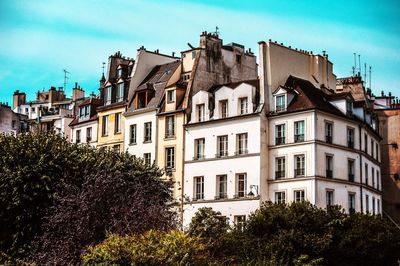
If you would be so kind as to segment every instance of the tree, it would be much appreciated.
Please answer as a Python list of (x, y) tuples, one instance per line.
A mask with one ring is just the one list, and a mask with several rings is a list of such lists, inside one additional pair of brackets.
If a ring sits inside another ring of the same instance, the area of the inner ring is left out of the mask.
[[(0, 250), (9, 258), (21, 258), (32, 257), (42, 264), (51, 261), (61, 264), (78, 261), (80, 252), (89, 244), (95, 244), (104, 239), (107, 230), (120, 233), (133, 232), (141, 232), (151, 229), (167, 229), (174, 225), (174, 214), (169, 210), (172, 203), (171, 184), (160, 179), (161, 171), (126, 153), (118, 153), (104, 149), (94, 149), (88, 146), (79, 146), (71, 143), (57, 134), (28, 134), (13, 136), (0, 135)], [(32, 251), (32, 239), (35, 243)]]
[(89, 247), (88, 252), (83, 255), (83, 265), (147, 265), (151, 266), (166, 265), (210, 265), (211, 261), (205, 246), (199, 237), (191, 236), (181, 231), (173, 230), (168, 232), (152, 230), (140, 235), (132, 235), (123, 237), (113, 234), (108, 236), (106, 240), (98, 245)]

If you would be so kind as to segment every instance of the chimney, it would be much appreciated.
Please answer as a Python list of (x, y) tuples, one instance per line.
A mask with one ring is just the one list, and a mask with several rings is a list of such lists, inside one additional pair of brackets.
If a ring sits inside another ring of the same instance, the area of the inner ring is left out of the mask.
[(16, 90), (13, 95), (13, 109), (14, 109), (21, 105), (26, 103), (26, 94), (22, 92), (19, 92), (19, 90)]
[(80, 87), (76, 81), (75, 83), (75, 87), (73, 88), (72, 99), (74, 101), (79, 100), (77, 99), (81, 99), (85, 97), (84, 92), (84, 90), (80, 88)]
[(269, 73), (270, 71), (269, 66), (270, 68), (269, 58), (268, 53), (269, 55), (269, 44), (263, 41), (262, 41), (258, 43), (259, 45), (259, 66), (260, 88), (260, 103), (264, 103), (265, 109), (267, 113), (271, 111), (272, 94), (271, 87), (271, 82)]

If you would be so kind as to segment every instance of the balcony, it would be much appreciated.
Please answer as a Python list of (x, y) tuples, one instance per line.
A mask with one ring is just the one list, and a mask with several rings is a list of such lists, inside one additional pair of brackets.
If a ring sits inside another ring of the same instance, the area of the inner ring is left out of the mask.
[(349, 174), (348, 176), (348, 180), (351, 182), (354, 182), (354, 174)]
[(304, 134), (297, 134), (299, 135), (294, 135), (294, 142), (303, 142), (305, 138), (304, 139)]
[(328, 143), (332, 144), (332, 136), (327, 136), (325, 137), (326, 143)]
[(295, 169), (294, 172), (295, 177), (302, 176), (306, 175), (305, 174), (305, 169), (303, 168), (298, 168), (300, 169)]
[(331, 170), (326, 170), (326, 177), (329, 178), (333, 178), (333, 171)]
[(285, 137), (277, 137), (275, 141), (275, 145), (280, 145), (285, 144)]
[(348, 147), (349, 148), (354, 149), (354, 142), (352, 141), (348, 141), (347, 145)]
[(237, 151), (236, 150), (234, 154), (237, 155), (241, 155), (248, 154), (248, 150), (246, 149), (241, 149)]
[(219, 151), (215, 156), (216, 158), (227, 157), (228, 155), (228, 151)]
[(275, 174), (275, 179), (281, 179), (285, 178), (285, 171), (276, 171)]

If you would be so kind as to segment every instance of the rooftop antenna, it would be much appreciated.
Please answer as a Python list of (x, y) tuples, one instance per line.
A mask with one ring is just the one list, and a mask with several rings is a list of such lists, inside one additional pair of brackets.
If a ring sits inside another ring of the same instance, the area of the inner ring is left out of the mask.
[(105, 65), (107, 63), (104, 62), (102, 62), (102, 73), (104, 77), (104, 73)]
[(217, 25), (215, 29), (215, 33), (218, 37), (220, 33), (219, 31), (219, 27)]
[(364, 63), (364, 82), (366, 87), (367, 82), (366, 71), (367, 65), (368, 64)]
[(67, 74), (70, 74), (70, 72), (69, 72), (65, 69), (63, 69), (64, 75), (64, 87), (63, 87), (65, 91), (66, 89), (66, 87), (68, 78)]
[(353, 72), (353, 78), (355, 75), (355, 71), (357, 67), (356, 62), (356, 53), (353, 53), (354, 57), (354, 61)]
[(371, 89), (371, 78), (372, 68), (370, 65), (369, 70), (369, 89)]
[(358, 55), (359, 65), (359, 76), (361, 76), (361, 66), (360, 59), (360, 55)]

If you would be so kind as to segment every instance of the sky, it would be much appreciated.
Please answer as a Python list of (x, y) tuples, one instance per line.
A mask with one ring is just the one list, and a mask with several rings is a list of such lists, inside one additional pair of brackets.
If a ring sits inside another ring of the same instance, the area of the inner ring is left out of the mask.
[(0, 102), (7, 102), (12, 106), (12, 94), (17, 89), (26, 93), (28, 100), (34, 100), (36, 91), (50, 88), (50, 86), (61, 87), (64, 82), (64, 68), (70, 72), (66, 91), (67, 95), (71, 95), (74, 83), (78, 82), (87, 94), (93, 92), (97, 93), (102, 70), (102, 62), (107, 62), (108, 56), (120, 50), (124, 56), (135, 57), (138, 49), (142, 45), (149, 50), (159, 49), (161, 53), (170, 54), (189, 49), (187, 42), (197, 47), (201, 31), (214, 31), (217, 25), (221, 36), (225, 43), (236, 42), (251, 48), (258, 57), (258, 41), (271, 39), (285, 45), (319, 53), (327, 51), (330, 60), (334, 65), (334, 72), (338, 77), (351, 76), (354, 63), (354, 53), (360, 54), (362, 67), (365, 63), (372, 68), (371, 88), (377, 96), (383, 90), (400, 97), (400, 20), (397, 16), (400, 12), (400, 0), (365, 0), (361, 1), (323, 0), (266, 0), (254, 1), (222, 0), (186, 1), (148, 0), (144, 1), (128, 0), (104, 1), (84, 0), (37, 0), (33, 1), (17, 0), (12, 1), (0, 0)]

